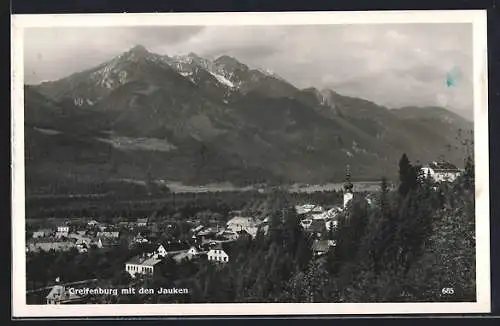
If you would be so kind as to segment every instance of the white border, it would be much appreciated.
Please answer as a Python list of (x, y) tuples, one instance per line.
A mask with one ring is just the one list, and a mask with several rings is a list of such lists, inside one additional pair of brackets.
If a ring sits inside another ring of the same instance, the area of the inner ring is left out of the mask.
[[(346, 314), (469, 313), (490, 313), (490, 263), (488, 119), (487, 96), (487, 57), (486, 10), (465, 10), (463, 11), (323, 12), (251, 13), (192, 13), (102, 14), (31, 15), (12, 15), (12, 22), (12, 140), (12, 180), (13, 288), (12, 317), (36, 317), (121, 316), (269, 315)], [(186, 304), (100, 305), (26, 305), (25, 263), (24, 182), (24, 166), (23, 45), (23, 29), (29, 27), (78, 26), (148, 26), (171, 25), (306, 25), (329, 24), (369, 24), (404, 23), (473, 23), (473, 58), (476, 187), (476, 233), (477, 237), (476, 258), (477, 302), (473, 303), (313, 303), (285, 304), (276, 303), (256, 304)]]

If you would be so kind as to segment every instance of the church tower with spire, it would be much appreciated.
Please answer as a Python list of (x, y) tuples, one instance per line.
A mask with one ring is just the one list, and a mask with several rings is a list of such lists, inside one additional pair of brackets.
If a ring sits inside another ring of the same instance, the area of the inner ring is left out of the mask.
[(353, 185), (351, 181), (350, 165), (349, 167), (349, 164), (346, 168), (346, 176), (345, 181), (343, 187), (343, 205), (344, 209), (347, 207), (348, 203), (352, 200), (353, 196)]

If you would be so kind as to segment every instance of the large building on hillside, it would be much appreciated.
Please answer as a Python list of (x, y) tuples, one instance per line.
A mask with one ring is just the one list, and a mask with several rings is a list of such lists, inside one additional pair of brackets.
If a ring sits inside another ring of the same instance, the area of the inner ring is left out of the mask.
[(448, 162), (442, 161), (434, 161), (425, 166), (421, 169), (423, 174), (428, 177), (432, 178), (436, 182), (452, 182), (463, 172), (452, 164)]

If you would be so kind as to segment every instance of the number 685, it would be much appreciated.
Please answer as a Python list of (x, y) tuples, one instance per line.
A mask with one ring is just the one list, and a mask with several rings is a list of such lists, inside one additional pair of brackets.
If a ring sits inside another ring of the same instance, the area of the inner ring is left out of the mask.
[(454, 294), (454, 289), (449, 287), (442, 288), (442, 291), (441, 291), (443, 295), (450, 295)]

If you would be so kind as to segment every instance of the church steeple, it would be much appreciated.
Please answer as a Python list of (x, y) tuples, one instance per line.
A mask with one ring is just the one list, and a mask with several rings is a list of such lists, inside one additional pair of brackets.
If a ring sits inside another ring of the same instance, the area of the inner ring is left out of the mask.
[(344, 209), (352, 199), (353, 197), (353, 185), (351, 181), (351, 176), (350, 167), (351, 166), (347, 165), (346, 170), (346, 176), (345, 181), (343, 186), (344, 192), (343, 190), (344, 204)]
[(347, 192), (353, 192), (353, 185), (351, 182), (351, 176), (350, 167), (351, 166), (347, 165), (346, 170), (346, 175), (344, 185), (344, 191)]

